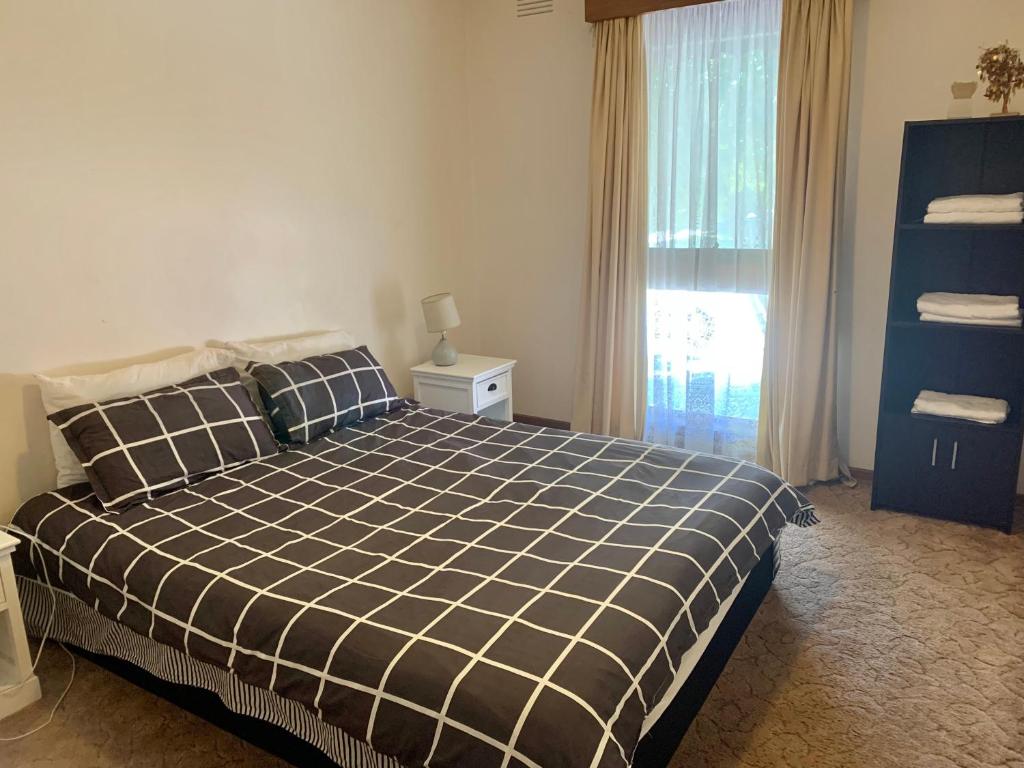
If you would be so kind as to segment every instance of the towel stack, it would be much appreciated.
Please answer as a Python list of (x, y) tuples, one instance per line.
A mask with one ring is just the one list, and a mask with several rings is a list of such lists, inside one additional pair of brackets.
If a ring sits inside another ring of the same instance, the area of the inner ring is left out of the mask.
[(927, 390), (922, 390), (915, 400), (911, 411), (915, 414), (923, 414), (968, 420), (986, 424), (1000, 424), (1006, 421), (1009, 411), (1009, 404), (1004, 400), (994, 398), (966, 395), (955, 395)]
[(1022, 316), (1018, 296), (1008, 296), (981, 294), (935, 293), (923, 293), (916, 302), (921, 321), (978, 325), (1017, 327), (1022, 327)]
[(923, 223), (947, 224), (960, 223), (985, 224), (1019, 224), (1024, 222), (1024, 193), (1019, 192), (1005, 195), (969, 195), (937, 198), (930, 203)]

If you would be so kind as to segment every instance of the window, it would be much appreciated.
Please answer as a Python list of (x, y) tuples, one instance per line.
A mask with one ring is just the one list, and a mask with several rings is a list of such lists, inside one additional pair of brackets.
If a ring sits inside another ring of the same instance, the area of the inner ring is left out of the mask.
[(729, 0), (651, 14), (645, 17), (649, 97), (649, 241), (647, 333), (648, 341), (648, 402), (646, 440), (742, 458), (753, 458), (756, 440), (774, 204), (776, 100), (781, 8), (780, 0)]

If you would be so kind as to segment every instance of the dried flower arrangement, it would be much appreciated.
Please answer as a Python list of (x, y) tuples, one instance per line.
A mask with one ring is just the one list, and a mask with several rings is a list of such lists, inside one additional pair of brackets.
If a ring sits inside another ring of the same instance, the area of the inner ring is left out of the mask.
[(981, 81), (988, 84), (984, 93), (986, 98), (997, 103), (1002, 102), (1002, 114), (1009, 114), (1008, 108), (1011, 97), (1019, 89), (1024, 88), (1024, 65), (1019, 50), (1010, 48), (1007, 41), (983, 51), (978, 62), (978, 75)]

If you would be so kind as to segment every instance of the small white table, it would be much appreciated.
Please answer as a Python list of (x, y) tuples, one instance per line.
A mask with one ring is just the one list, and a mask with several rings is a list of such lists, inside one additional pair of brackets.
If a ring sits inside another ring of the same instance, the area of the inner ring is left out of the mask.
[(415, 399), (429, 407), (458, 412), (475, 414), (511, 422), (513, 415), (512, 384), (512, 370), (517, 360), (464, 354), (460, 353), (457, 364), (450, 366), (438, 366), (429, 361), (411, 368)]
[(11, 560), (11, 554), (20, 542), (14, 537), (0, 530), (0, 720), (41, 699), (41, 691), (38, 679), (34, 673), (33, 664), (28, 645)]

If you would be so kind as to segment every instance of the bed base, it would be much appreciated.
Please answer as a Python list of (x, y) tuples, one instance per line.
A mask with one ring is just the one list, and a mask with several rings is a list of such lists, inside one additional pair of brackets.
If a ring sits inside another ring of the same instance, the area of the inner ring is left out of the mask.
[[(777, 541), (754, 568), (698, 663), (672, 702), (639, 744), (634, 755), (633, 768), (666, 768), (770, 588), (779, 567), (780, 553)], [(298, 768), (338, 768), (337, 764), (315, 747), (278, 726), (228, 710), (214, 693), (190, 686), (169, 683), (127, 662), (114, 657), (97, 654), (71, 646), (76, 654)]]
[(769, 590), (780, 565), (780, 548), (777, 540), (751, 572), (701, 658), (672, 702), (640, 742), (634, 754), (633, 768), (667, 768), (692, 722), (696, 717)]

